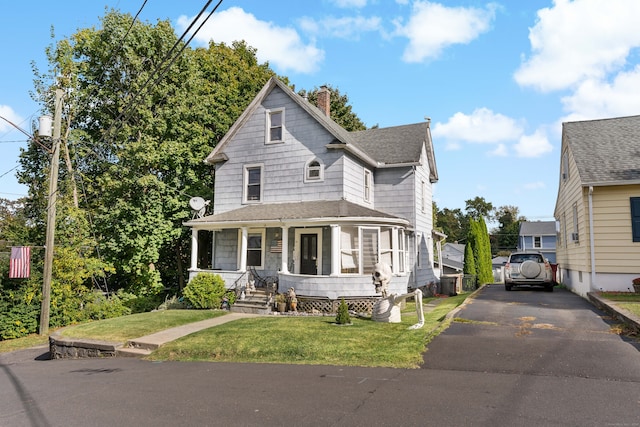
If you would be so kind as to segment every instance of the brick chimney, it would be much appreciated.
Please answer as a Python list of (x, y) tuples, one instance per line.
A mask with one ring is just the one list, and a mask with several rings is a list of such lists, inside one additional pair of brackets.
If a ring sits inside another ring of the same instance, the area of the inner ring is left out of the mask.
[(330, 92), (327, 86), (322, 85), (317, 94), (317, 105), (320, 110), (324, 112), (327, 117), (330, 117)]

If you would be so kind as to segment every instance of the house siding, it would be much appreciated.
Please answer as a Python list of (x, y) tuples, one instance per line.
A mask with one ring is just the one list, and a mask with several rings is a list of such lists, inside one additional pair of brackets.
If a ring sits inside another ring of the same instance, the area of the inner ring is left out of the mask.
[(621, 273), (636, 274), (640, 272), (640, 242), (632, 242), (632, 234), (630, 204), (630, 197), (640, 197), (640, 185), (624, 185), (626, 186), (594, 187), (593, 198), (594, 234), (596, 269), (597, 273)]
[[(414, 191), (414, 210), (416, 229), (416, 239), (415, 243), (420, 250), (415, 254), (421, 256), (421, 260), (413, 260), (415, 267), (416, 274), (415, 279), (415, 286), (420, 287), (437, 280), (433, 268), (434, 257), (433, 252), (433, 248), (434, 244), (432, 235), (433, 225), (433, 211), (432, 206), (433, 188), (429, 177), (430, 173), (426, 150), (423, 144), (420, 161), (420, 165), (416, 166), (415, 170)], [(423, 203), (425, 207), (424, 212), (422, 209)], [(424, 196), (423, 193), (423, 181), (424, 183)], [(425, 197), (424, 201), (421, 199)]]
[[(560, 221), (560, 238), (557, 250), (557, 260), (560, 272), (560, 280), (573, 291), (584, 296), (588, 292), (597, 290), (628, 291), (632, 278), (640, 275), (640, 244), (632, 241), (630, 205), (629, 197), (640, 197), (640, 185), (631, 185), (593, 186), (592, 199), (593, 227), (593, 241), (595, 268), (591, 267), (591, 242), (589, 216), (589, 186), (581, 181), (576, 163), (569, 147), (568, 152), (569, 177), (566, 181), (560, 176), (558, 196), (554, 213), (556, 220)], [(571, 233), (573, 229), (573, 206), (576, 202), (578, 214), (579, 243), (571, 242)], [(563, 154), (566, 148), (563, 141)]]
[(367, 169), (372, 172), (372, 178), (370, 198), (368, 202), (364, 200), (364, 173), (365, 167), (363, 163), (352, 157), (345, 155), (343, 160), (344, 180), (344, 198), (349, 201), (369, 207), (373, 207), (375, 198), (375, 192), (376, 181), (372, 171), (369, 167)]
[(415, 207), (414, 206), (414, 175), (411, 167), (402, 167), (404, 168), (378, 169), (375, 173), (375, 186), (376, 188), (375, 209), (390, 213), (407, 219), (413, 223)]
[[(263, 164), (263, 203), (271, 203), (318, 200), (316, 199), (337, 200), (342, 199), (342, 163), (339, 159), (342, 153), (337, 150), (327, 151), (326, 147), (334, 138), (286, 95), (276, 87), (234, 137), (234, 144), (229, 144), (224, 151), (229, 160), (216, 166), (215, 194), (216, 198), (214, 213), (221, 213), (241, 207), (244, 181), (243, 176), (244, 164)], [(266, 118), (266, 110), (284, 107), (285, 113), (283, 143), (265, 144)], [(305, 164), (315, 157), (324, 165), (324, 181), (304, 183)]]

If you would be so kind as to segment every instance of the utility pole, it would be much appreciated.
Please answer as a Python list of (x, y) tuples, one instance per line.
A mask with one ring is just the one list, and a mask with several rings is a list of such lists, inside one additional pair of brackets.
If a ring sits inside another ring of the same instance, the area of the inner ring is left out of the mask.
[(63, 91), (62, 89), (56, 89), (55, 94), (55, 103), (52, 152), (52, 157), (50, 171), (49, 194), (47, 206), (47, 223), (45, 249), (45, 262), (44, 267), (41, 311), (39, 333), (42, 337), (48, 334), (50, 317), (50, 299), (53, 261), (55, 228), (56, 224), (56, 212), (57, 188), (61, 134), (61, 122)]

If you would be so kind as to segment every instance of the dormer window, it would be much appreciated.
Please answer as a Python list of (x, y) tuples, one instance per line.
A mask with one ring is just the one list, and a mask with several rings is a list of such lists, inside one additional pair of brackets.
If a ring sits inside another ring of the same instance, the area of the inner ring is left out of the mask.
[(284, 141), (284, 109), (278, 109), (276, 110), (267, 110), (266, 115), (266, 143), (276, 143)]
[(317, 159), (312, 159), (305, 165), (305, 169), (304, 182), (316, 182), (324, 180), (324, 165)]

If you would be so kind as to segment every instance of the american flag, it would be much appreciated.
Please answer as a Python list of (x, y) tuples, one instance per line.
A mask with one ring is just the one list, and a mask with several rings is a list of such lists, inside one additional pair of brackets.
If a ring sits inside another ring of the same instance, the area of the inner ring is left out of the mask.
[(30, 247), (26, 246), (20, 247), (11, 247), (10, 265), (9, 278), (30, 278)]

